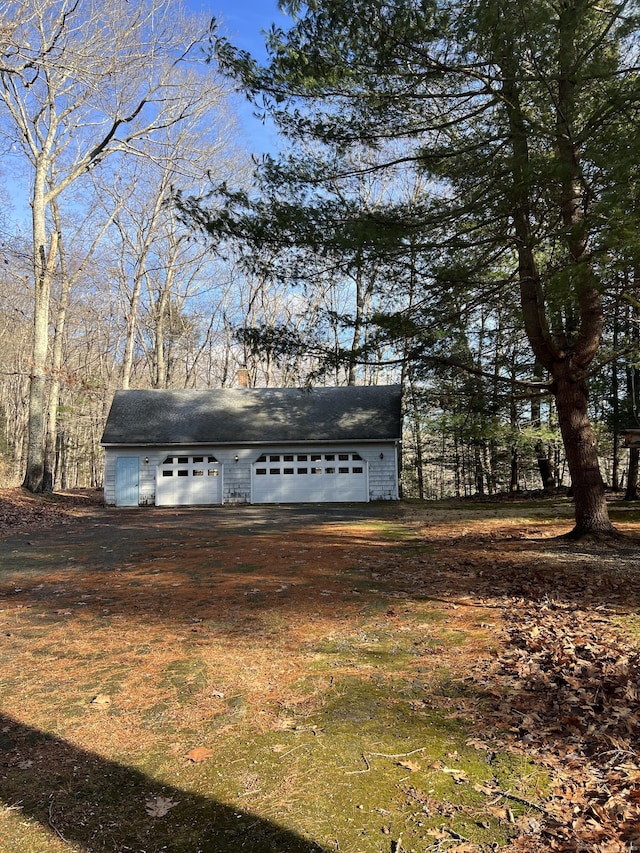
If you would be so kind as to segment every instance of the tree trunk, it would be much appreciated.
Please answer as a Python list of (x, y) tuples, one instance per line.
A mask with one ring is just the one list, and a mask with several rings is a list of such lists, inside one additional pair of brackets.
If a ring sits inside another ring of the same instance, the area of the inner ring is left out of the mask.
[(638, 488), (639, 465), (640, 457), (640, 447), (631, 447), (629, 451), (629, 461), (627, 483), (626, 491), (624, 501), (634, 501), (640, 499)]
[(605, 496), (605, 488), (599, 465), (596, 439), (587, 411), (588, 392), (585, 380), (570, 375), (571, 371), (563, 369), (554, 384), (558, 418), (571, 479), (571, 484), (575, 508), (575, 526), (568, 537), (576, 539), (586, 535), (609, 535), (616, 532), (609, 519)]
[(137, 315), (139, 306), (142, 283), (142, 273), (136, 270), (131, 294), (128, 300), (129, 304), (128, 314), (126, 318), (126, 326), (125, 347), (122, 366), (121, 381), (121, 388), (127, 391), (130, 387), (130, 383), (133, 366), (133, 361), (138, 319)]
[(413, 382), (410, 379), (408, 382), (412, 408), (411, 415), (415, 446), (415, 459), (418, 493), (419, 500), (425, 500), (424, 473), (423, 442), (421, 416), (420, 409), (420, 405)]
[[(513, 493), (519, 491), (520, 455), (517, 441), (514, 441), (511, 447), (511, 455), (510, 478), (509, 491)], [(510, 425), (514, 435), (517, 435), (518, 429), (518, 411), (515, 396), (513, 388), (510, 397), (509, 405), (510, 411)], [(512, 355), (511, 374), (513, 381), (516, 378), (515, 359)], [(497, 397), (497, 389), (496, 391), (496, 399)]]
[(507, 71), (503, 85), (510, 125), (512, 152), (512, 212), (518, 256), (520, 293), (525, 330), (535, 356), (552, 377), (557, 411), (575, 502), (575, 526), (569, 536), (576, 539), (586, 535), (611, 535), (616, 533), (608, 517), (604, 485), (599, 467), (595, 435), (588, 417), (586, 372), (600, 345), (603, 319), (602, 301), (588, 246), (588, 228), (585, 220), (580, 151), (570, 122), (576, 114), (575, 31), (578, 24), (574, 9), (562, 6), (559, 15), (560, 49), (558, 59), (559, 70), (556, 111), (556, 156), (560, 178), (558, 189), (559, 214), (565, 230), (568, 265), (572, 275), (572, 294), (566, 301), (567, 319), (563, 328), (550, 329), (549, 310), (536, 258), (536, 241), (531, 224), (532, 190), (529, 179), (530, 164), (527, 126), (514, 66), (513, 53), (504, 44), (503, 69)]
[[(620, 479), (620, 426), (621, 422), (620, 409), (618, 365), (618, 361), (614, 360), (612, 364), (611, 383), (611, 397), (613, 429), (612, 466), (611, 484), (614, 491), (619, 491), (622, 487)], [(612, 346), (615, 353), (619, 352), (620, 312), (620, 300), (617, 296), (613, 318), (613, 337)]]
[(547, 450), (542, 442), (538, 442), (536, 446), (537, 464), (544, 490), (550, 490), (555, 488), (556, 482), (554, 471), (554, 466)]
[[(536, 459), (543, 490), (553, 489), (556, 483), (554, 470), (548, 447), (541, 438), (536, 441), (535, 447)], [(534, 429), (541, 429), (542, 424), (541, 409), (541, 397), (537, 395), (531, 399), (531, 424)], [(537, 382), (541, 382), (544, 375), (544, 369), (539, 360), (536, 360), (534, 367), (534, 376)]]
[(69, 307), (71, 290), (71, 281), (69, 277), (63, 243), (61, 236), (62, 230), (61, 221), (57, 203), (54, 199), (51, 204), (51, 208), (58, 240), (58, 255), (60, 264), (61, 280), (59, 301), (54, 336), (51, 364), (52, 379), (49, 394), (48, 421), (45, 443), (45, 464), (43, 482), (43, 492), (53, 492), (55, 487), (55, 473), (57, 450), (57, 434), (61, 384), (61, 374), (63, 358), (63, 346), (67, 313)]
[(54, 230), (47, 252), (45, 213), (46, 203), (43, 183), (44, 177), (39, 173), (33, 196), (33, 232), (35, 295), (34, 310), (34, 331), (29, 396), (29, 413), (27, 445), (27, 463), (23, 486), (30, 491), (36, 493), (43, 491), (44, 483), (45, 453), (44, 441), (45, 435), (46, 400), (46, 366), (49, 337), (49, 311), (52, 271), (57, 252), (57, 235)]

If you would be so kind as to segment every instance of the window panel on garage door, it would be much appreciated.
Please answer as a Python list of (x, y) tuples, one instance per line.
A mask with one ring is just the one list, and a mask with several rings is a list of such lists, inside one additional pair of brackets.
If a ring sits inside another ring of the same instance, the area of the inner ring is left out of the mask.
[(209, 504), (221, 504), (221, 465), (213, 455), (168, 455), (157, 468), (156, 495), (156, 506), (171, 506)]
[(263, 454), (253, 466), (252, 499), (254, 503), (269, 502), (319, 502), (342, 501), (367, 501), (368, 491), (365, 463), (358, 453), (324, 453), (312, 452), (295, 454)]

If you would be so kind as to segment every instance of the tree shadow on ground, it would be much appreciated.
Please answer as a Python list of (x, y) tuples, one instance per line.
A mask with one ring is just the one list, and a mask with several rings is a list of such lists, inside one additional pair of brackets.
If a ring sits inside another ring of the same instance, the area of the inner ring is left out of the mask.
[(21, 815), (37, 821), (49, 832), (85, 851), (131, 851), (149, 853), (233, 853), (246, 850), (255, 853), (323, 853), (324, 848), (259, 816), (157, 781), (130, 767), (114, 762), (4, 715), (0, 715), (0, 797), (9, 809), (18, 809)]
[(562, 537), (551, 538), (547, 535), (540, 535), (533, 524), (513, 535), (513, 529), (499, 529), (486, 533), (478, 533), (470, 522), (468, 532), (459, 533), (445, 525), (424, 532), (425, 553), (408, 553), (399, 559), (381, 560), (375, 571), (376, 577), (408, 596), (424, 600), (457, 601), (462, 607), (466, 603), (503, 607), (507, 599), (520, 599), (527, 603), (562, 601), (580, 608), (610, 608), (617, 612), (636, 613), (640, 607), (640, 539), (636, 528), (623, 539), (607, 542), (592, 541), (572, 542)]
[[(195, 619), (218, 621), (221, 613), (234, 624), (272, 612), (301, 615), (306, 611), (332, 613), (335, 600), (317, 593), (332, 582), (343, 597), (351, 582), (343, 573), (347, 570), (377, 584), (372, 596), (402, 593), (412, 598), (445, 601), (456, 599), (502, 605), (501, 599), (517, 597), (534, 602), (560, 598), (581, 607), (608, 606), (624, 613), (640, 609), (640, 539), (631, 538), (613, 543), (574, 543), (535, 534), (541, 528), (531, 521), (514, 537), (513, 526), (483, 534), (476, 531), (473, 520), (450, 524), (446, 518), (419, 526), (404, 518), (400, 507), (357, 507), (245, 507), (228, 512), (226, 508), (116, 511), (97, 510), (91, 517), (56, 528), (13, 537), (0, 544), (0, 595), (14, 604), (48, 611), (55, 622), (75, 612), (78, 605), (104, 619), (114, 615), (149, 620), (165, 626), (187, 625)], [(407, 536), (396, 540), (357, 531), (357, 524), (382, 521), (406, 527)]]
[(331, 598), (319, 596), (319, 591), (334, 584), (336, 596), (351, 584), (340, 573), (353, 566), (372, 544), (354, 534), (336, 533), (336, 525), (370, 520), (362, 506), (345, 508), (325, 507), (321, 510), (273, 507), (236, 509), (232, 512), (212, 510), (97, 511), (93, 516), (52, 529), (41, 529), (0, 542), (0, 598), (13, 605), (48, 613), (53, 623), (79, 613), (96, 615), (102, 620), (124, 618), (181, 629), (197, 620), (233, 625), (274, 612), (298, 616), (308, 611), (330, 613), (334, 610)]
[[(358, 531), (343, 514), (328, 516), (270, 509), (244, 515), (211, 512), (105, 513), (91, 529), (85, 524), (6, 542), (0, 566), (7, 574), (6, 596), (28, 629), (35, 614), (43, 616), (42, 633), (74, 613), (103, 617), (103, 608), (148, 626), (156, 619), (165, 644), (170, 630), (209, 617), (224, 637), (234, 637), (239, 624), (248, 621), (253, 632), (258, 618), (275, 610), (287, 618), (275, 627), (282, 633), (296, 612), (305, 626), (308, 615), (344, 617), (353, 592), (355, 613), (381, 599), (446, 603), (451, 608), (496, 608), (506, 633), (500, 641), (500, 659), (474, 657), (474, 669), (457, 694), (430, 697), (450, 711), (477, 720), (476, 731), (489, 750), (506, 746), (520, 755), (541, 759), (565, 791), (538, 813), (547, 821), (546, 844), (535, 849), (587, 849), (560, 844), (594, 844), (617, 833), (628, 843), (634, 843), (640, 815), (634, 798), (639, 778), (637, 728), (640, 718), (637, 652), (612, 634), (612, 619), (637, 613), (640, 603), (640, 542), (631, 540), (623, 545), (573, 544), (548, 537), (550, 530), (535, 521), (508, 529), (498, 518), (479, 533), (473, 521), (407, 524), (399, 530)], [(22, 801), (23, 810), (50, 830), (88, 850), (145, 853), (227, 853), (241, 850), (302, 853), (320, 848), (256, 816), (158, 782), (137, 771), (84, 751), (7, 718), (4, 725), (8, 748), (0, 794), (9, 805)], [(33, 652), (34, 632), (20, 634), (18, 616), (7, 637), (17, 656)], [(160, 797), (178, 804), (154, 819), (145, 809)], [(22, 796), (35, 769), (39, 776), (33, 803)], [(277, 655), (275, 632), (265, 638)], [(64, 575), (66, 585), (50, 576), (52, 569)], [(38, 748), (47, 756), (40, 773)], [(298, 585), (292, 595), (281, 581)], [(620, 797), (625, 817), (618, 819)], [(23, 572), (25, 582), (13, 588)]]

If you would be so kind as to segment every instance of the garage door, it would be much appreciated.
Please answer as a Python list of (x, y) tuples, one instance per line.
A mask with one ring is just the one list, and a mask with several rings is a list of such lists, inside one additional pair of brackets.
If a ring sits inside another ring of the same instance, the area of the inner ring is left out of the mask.
[(262, 455), (252, 467), (252, 503), (368, 501), (367, 466), (358, 453), (268, 454)]
[(221, 465), (214, 456), (170, 456), (166, 457), (156, 470), (156, 506), (171, 506), (221, 504), (222, 500), (221, 475)]

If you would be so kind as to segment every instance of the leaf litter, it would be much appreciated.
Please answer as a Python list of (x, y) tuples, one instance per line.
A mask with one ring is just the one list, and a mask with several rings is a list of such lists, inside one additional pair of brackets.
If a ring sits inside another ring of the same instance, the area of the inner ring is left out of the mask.
[(604, 628), (602, 616), (559, 601), (523, 612), (523, 607), (507, 613), (509, 644), (496, 663), (491, 674), (493, 701), (488, 704), (495, 723), (509, 726), (502, 740), (514, 753), (519, 751), (547, 766), (552, 773), (553, 785), (550, 798), (543, 804), (544, 826), (538, 829), (550, 850), (630, 851), (640, 846), (640, 657), (637, 649), (615, 632)]
[[(530, 758), (548, 769), (552, 785), (548, 796), (536, 804), (496, 785), (473, 786), (490, 796), (495, 795), (493, 814), (518, 826), (508, 850), (519, 851), (589, 851), (593, 853), (624, 853), (640, 849), (640, 655), (636, 638), (624, 629), (628, 612), (635, 618), (640, 597), (640, 543), (634, 538), (620, 545), (592, 542), (573, 550), (558, 539), (545, 548), (546, 565), (540, 564), (540, 548), (533, 545), (521, 552), (519, 561), (508, 547), (498, 553), (489, 546), (464, 558), (463, 571), (452, 572), (449, 563), (441, 563), (436, 575), (442, 581), (434, 586), (432, 575), (429, 594), (438, 596), (438, 586), (446, 586), (445, 596), (473, 587), (477, 598), (500, 608), (503, 638), (494, 660), (480, 660), (467, 680), (482, 710), (459, 704), (458, 714), (475, 714), (475, 735), (467, 742), (488, 752), (501, 749)], [(423, 575), (411, 573), (411, 559), (392, 573), (411, 582), (413, 589), (426, 587)], [(470, 538), (484, 545), (496, 535), (477, 525)], [(517, 819), (505, 803), (511, 800), (528, 806), (529, 813)], [(637, 526), (626, 530), (637, 538)]]
[(208, 760), (214, 754), (212, 750), (206, 747), (200, 746), (192, 749), (183, 756), (189, 761), (195, 764), (201, 763)]
[[(65, 725), (68, 736), (107, 755), (119, 737), (118, 751), (151, 749), (156, 740), (151, 720), (167, 723), (178, 740), (170, 751), (196, 765), (215, 761), (215, 751), (184, 742), (207, 721), (223, 736), (247, 730), (243, 707), (251, 707), (251, 726), (281, 732), (319, 734), (309, 720), (325, 700), (324, 692), (300, 690), (319, 645), (330, 637), (355, 651), (351, 663), (343, 656), (334, 678), (357, 674), (376, 673), (375, 642), (383, 636), (415, 635), (415, 661), (440, 681), (437, 690), (425, 675), (424, 696), (413, 695), (410, 705), (418, 715), (431, 707), (472, 725), (467, 746), (486, 755), (489, 769), (503, 752), (541, 768), (546, 784), (505, 786), (498, 773), (479, 782), (449, 752), (429, 764), (412, 750), (388, 761), (406, 774), (402, 795), (428, 820), (423, 836), (434, 849), (475, 852), (493, 849), (492, 842), (475, 841), (456, 821), (462, 816), (490, 836), (492, 819), (506, 831), (508, 850), (529, 853), (546, 850), (621, 853), (640, 848), (640, 666), (635, 615), (640, 599), (638, 540), (612, 548), (599, 542), (573, 548), (554, 538), (567, 526), (545, 515), (522, 522), (519, 509), (492, 520), (454, 505), (453, 511), (403, 507), (395, 525), (349, 524), (299, 532), (296, 554), (283, 552), (281, 537), (260, 537), (252, 571), (197, 574), (208, 535), (116, 566), (116, 573), (45, 570), (41, 580), (4, 585), (6, 637), (15, 644), (5, 674), (8, 686), (28, 663), (22, 712), (44, 729), (50, 709), (42, 678), (69, 700), (80, 675), (66, 676), (70, 658), (77, 661), (101, 715), (69, 717)], [(58, 522), (62, 506), (40, 506), (30, 515), (21, 503), (2, 517), (19, 519), (18, 532)], [(195, 648), (215, 650), (216, 670), (180, 669), (185, 641)], [(481, 807), (430, 789), (424, 779), (441, 776), (483, 798)], [(160, 795), (145, 800), (145, 813), (153, 820), (166, 816), (178, 801)], [(239, 776), (239, 796), (261, 791), (259, 774), (245, 772)], [(428, 604), (436, 629), (421, 634), (416, 603)], [(280, 761), (299, 757), (298, 746), (277, 742), (269, 750)], [(215, 607), (229, 617), (222, 632), (202, 583), (216, 591)], [(391, 822), (383, 824), (393, 848), (406, 850)], [(251, 603), (258, 593), (279, 598), (277, 608)], [(375, 772), (374, 751), (362, 754), (365, 773)], [(87, 512), (85, 504), (71, 503), (66, 520)], [(34, 759), (19, 756), (15, 766), (27, 772)], [(317, 600), (331, 589), (330, 615)], [(409, 663), (395, 675), (416, 680)], [(625, 532), (637, 538), (640, 525), (628, 522)], [(226, 554), (244, 544), (227, 538)], [(172, 673), (163, 688), (162, 672)]]

